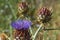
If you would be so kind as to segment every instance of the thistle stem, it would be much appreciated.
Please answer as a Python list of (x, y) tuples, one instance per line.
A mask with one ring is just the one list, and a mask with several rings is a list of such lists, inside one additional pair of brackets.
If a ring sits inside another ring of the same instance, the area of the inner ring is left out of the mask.
[(38, 28), (36, 32), (33, 36), (33, 39), (31, 40), (35, 40), (35, 39), (38, 33), (41, 29), (42, 27), (42, 23), (39, 28)]
[(31, 34), (33, 35), (32, 28), (30, 27), (29, 29)]

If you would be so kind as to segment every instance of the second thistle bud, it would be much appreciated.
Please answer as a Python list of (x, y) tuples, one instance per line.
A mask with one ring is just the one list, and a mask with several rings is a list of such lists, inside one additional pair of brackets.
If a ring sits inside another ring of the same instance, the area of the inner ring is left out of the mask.
[(28, 7), (27, 3), (26, 2), (22, 2), (18, 4), (18, 12), (21, 13), (27, 11)]
[(51, 17), (51, 12), (48, 8), (44, 7), (42, 8), (38, 11), (39, 20), (40, 19), (43, 23), (46, 22), (50, 21)]
[(20, 18), (24, 18), (24, 14), (25, 16), (28, 10), (28, 3), (26, 2), (20, 2), (22, 3), (18, 3), (18, 9), (17, 18), (20, 17)]

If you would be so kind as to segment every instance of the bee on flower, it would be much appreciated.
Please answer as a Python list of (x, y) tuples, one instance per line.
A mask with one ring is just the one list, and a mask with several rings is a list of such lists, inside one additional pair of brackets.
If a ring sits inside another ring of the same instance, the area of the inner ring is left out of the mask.
[(15, 29), (14, 34), (14, 39), (17, 40), (31, 40), (30, 37), (29, 30), (29, 26), (30, 28), (32, 24), (31, 21), (27, 20), (17, 20), (13, 22), (12, 21), (11, 26)]

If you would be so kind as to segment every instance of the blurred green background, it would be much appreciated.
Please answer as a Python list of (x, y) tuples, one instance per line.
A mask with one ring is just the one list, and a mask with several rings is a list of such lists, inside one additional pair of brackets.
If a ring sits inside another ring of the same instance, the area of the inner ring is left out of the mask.
[[(16, 13), (18, 12), (17, 9), (17, 3), (20, 2), (25, 1), (29, 3), (30, 5), (31, 3), (30, 8), (30, 12), (33, 12), (34, 14), (35, 10), (36, 12), (38, 8), (42, 6), (44, 6), (48, 8), (52, 8), (52, 12), (53, 10), (52, 15), (52, 20), (49, 22), (51, 23), (45, 24), (46, 29), (47, 28), (60, 28), (60, 0), (0, 0), (0, 35), (3, 31), (8, 30), (9, 30), (10, 33), (12, 31), (10, 25), (11, 21), (16, 19)], [(48, 30), (50, 31), (46, 30), (48, 31), (39, 32), (36, 38), (36, 40), (60, 40), (60, 30)], [(33, 14), (36, 15), (34, 17), (37, 15)], [(32, 16), (33, 16), (33, 15), (32, 14)]]

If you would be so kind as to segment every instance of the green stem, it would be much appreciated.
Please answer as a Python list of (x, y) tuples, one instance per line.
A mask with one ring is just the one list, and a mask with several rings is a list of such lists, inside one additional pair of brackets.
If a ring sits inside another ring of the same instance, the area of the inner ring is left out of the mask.
[[(8, 0), (8, 4), (14, 17), (16, 20), (15, 12), (12, 6)], [(12, 40), (12, 28), (10, 24), (10, 30), (9, 28), (10, 32), (10, 39)], [(11, 24), (11, 19), (10, 22)]]
[(35, 40), (35, 39), (38, 33), (41, 29), (42, 27), (42, 23), (39, 28), (38, 28), (36, 32), (33, 36), (33, 39), (31, 40)]
[(31, 27), (29, 28), (31, 35), (33, 35), (32, 28)]
[(12, 40), (12, 27), (10, 25), (10, 39)]
[(16, 19), (15, 11), (14, 10), (12, 6), (8, 0), (8, 4), (14, 17)]

